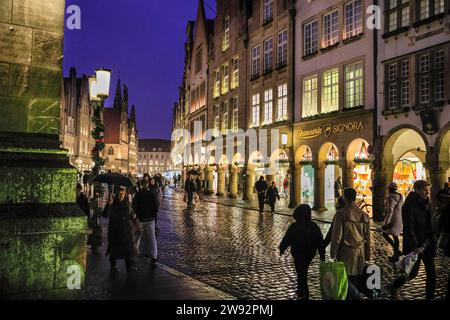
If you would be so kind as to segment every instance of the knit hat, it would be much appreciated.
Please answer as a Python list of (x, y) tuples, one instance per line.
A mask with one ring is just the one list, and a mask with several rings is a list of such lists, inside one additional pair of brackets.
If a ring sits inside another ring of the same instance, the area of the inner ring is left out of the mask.
[(311, 207), (307, 204), (303, 204), (299, 206), (294, 210), (293, 216), (296, 221), (300, 221), (311, 220)]

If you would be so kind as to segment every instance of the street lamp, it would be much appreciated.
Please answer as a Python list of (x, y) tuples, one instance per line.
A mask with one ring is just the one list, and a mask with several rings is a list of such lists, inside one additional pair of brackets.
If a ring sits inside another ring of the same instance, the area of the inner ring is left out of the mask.
[(92, 152), (92, 158), (95, 164), (92, 170), (93, 175), (95, 176), (99, 174), (102, 166), (105, 164), (105, 160), (101, 157), (101, 153), (104, 149), (105, 145), (103, 140), (104, 134), (104, 127), (102, 119), (102, 115), (104, 107), (104, 102), (109, 95), (110, 87), (111, 70), (100, 68), (102, 69), (95, 69), (96, 75), (89, 77), (90, 100), (93, 105), (94, 113), (92, 119), (95, 125), (95, 126), (92, 132), (92, 136), (95, 140), (95, 146)]
[(295, 178), (293, 172), (294, 167), (293, 164), (294, 159), (293, 158), (293, 152), (292, 147), (287, 147), (288, 141), (288, 134), (286, 133), (282, 133), (281, 136), (281, 142), (284, 150), (288, 150), (289, 156), (289, 163), (290, 183), (289, 202), (288, 207), (292, 209), (297, 207), (297, 205), (294, 192), (295, 186)]

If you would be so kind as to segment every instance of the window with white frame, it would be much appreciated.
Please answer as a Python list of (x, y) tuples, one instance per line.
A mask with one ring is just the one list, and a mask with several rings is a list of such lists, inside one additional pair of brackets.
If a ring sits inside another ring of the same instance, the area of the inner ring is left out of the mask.
[(429, 16), (430, 18), (430, 0), (419, 0), (419, 16), (420, 20), (423, 20), (428, 18)]
[(339, 110), (339, 69), (335, 68), (327, 71), (323, 73), (322, 82), (322, 94), (321, 113), (327, 113)]
[(345, 66), (345, 108), (352, 108), (363, 105), (363, 62), (359, 61)]
[(238, 98), (237, 96), (232, 98), (232, 108), (233, 112), (232, 117), (232, 130), (235, 134), (239, 128), (238, 117), (238, 110), (239, 112), (238, 105)]
[(398, 107), (398, 99), (397, 78), (397, 62), (388, 64), (386, 68), (387, 72), (386, 91), (387, 89), (387, 105), (389, 109), (394, 109)]
[(435, 14), (439, 14), (444, 13), (445, 9), (445, 0), (434, 0), (434, 12)]
[(221, 84), (221, 80), (220, 69), (218, 69), (214, 71), (214, 83), (213, 94), (213, 98), (218, 98), (220, 95)]
[(277, 108), (277, 121), (283, 121), (288, 119), (287, 107), (288, 105), (288, 90), (287, 83), (278, 86)]
[(214, 110), (215, 114), (214, 119), (214, 135), (217, 136), (218, 136), (220, 129), (220, 107), (219, 105), (215, 105)]
[(257, 45), (252, 48), (252, 57), (251, 55), (252, 61), (252, 66), (251, 71), (252, 77), (254, 77), (259, 76), (260, 72), (260, 45)]
[(434, 88), (435, 88), (434, 99), (436, 101), (442, 101), (444, 100), (445, 90), (445, 78), (444, 74), (445, 60), (445, 54), (444, 50), (439, 50), (434, 53), (434, 76), (435, 74), (434, 83), (435, 83)]
[(277, 56), (278, 61), (277, 61), (279, 66), (283, 66), (287, 65), (288, 49), (288, 38), (287, 29), (284, 30), (278, 33), (278, 58)]
[(410, 64), (409, 59), (407, 59), (400, 62), (400, 103), (401, 107), (406, 107), (410, 106), (410, 83), (409, 79), (410, 73)]
[(264, 41), (264, 72), (266, 72), (272, 69), (273, 67), (273, 38), (270, 38)]
[(410, 0), (385, 0), (387, 4), (387, 8), (385, 17), (386, 23), (386, 32), (392, 32), (400, 28), (404, 27), (408, 27), (410, 24)]
[(426, 104), (430, 102), (431, 96), (431, 81), (429, 71), (430, 73), (430, 54), (427, 53), (419, 56), (419, 98), (420, 104)]
[(222, 68), (223, 71), (222, 76), (223, 74), (222, 83), (222, 88), (221, 93), (223, 94), (227, 94), (229, 90), (229, 64), (227, 63), (225, 64), (224, 64)]
[(272, 20), (273, 18), (273, 11), (274, 5), (273, 0), (264, 0), (264, 23), (266, 23)]
[(318, 31), (318, 25), (317, 21), (313, 21), (304, 25), (304, 54), (305, 56), (316, 53), (318, 49), (318, 43), (317, 45), (318, 39), (317, 33)]
[(273, 89), (269, 89), (264, 91), (264, 120), (263, 125), (270, 124), (272, 123), (273, 115)]
[(318, 79), (317, 75), (315, 75), (304, 79), (303, 84), (302, 110), (302, 117), (310, 117), (318, 114)]
[(229, 48), (230, 44), (230, 18), (231, 17), (227, 16), (224, 21), (224, 32), (222, 44), (222, 51), (226, 51)]
[(252, 127), (258, 127), (260, 122), (260, 95), (259, 93), (257, 94), (253, 94), (252, 99)]
[(348, 2), (344, 6), (344, 38), (347, 39), (351, 38), (360, 34), (363, 32), (363, 21), (362, 4), (362, 0), (357, 0)]
[(239, 57), (237, 57), (232, 60), (232, 68), (233, 66), (231, 85), (231, 89), (235, 89), (235, 88), (239, 87)]
[(338, 22), (338, 11), (336, 10), (323, 16), (323, 48), (333, 45), (338, 42), (339, 38), (339, 34), (338, 29), (339, 31)]
[(222, 134), (225, 135), (228, 133), (229, 124), (228, 121), (229, 121), (228, 117), (229, 107), (229, 103), (228, 101), (224, 101), (223, 104), (222, 123)]

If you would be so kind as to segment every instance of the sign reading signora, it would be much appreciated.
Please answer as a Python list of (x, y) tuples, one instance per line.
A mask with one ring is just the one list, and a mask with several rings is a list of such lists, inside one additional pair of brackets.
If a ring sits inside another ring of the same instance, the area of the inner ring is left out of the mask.
[(318, 137), (324, 134), (328, 137), (334, 134), (341, 134), (347, 132), (359, 131), (364, 129), (364, 124), (360, 121), (361, 122), (354, 122), (335, 124), (337, 125), (328, 124), (323, 126), (308, 130), (301, 129), (298, 135), (302, 138), (308, 139)]

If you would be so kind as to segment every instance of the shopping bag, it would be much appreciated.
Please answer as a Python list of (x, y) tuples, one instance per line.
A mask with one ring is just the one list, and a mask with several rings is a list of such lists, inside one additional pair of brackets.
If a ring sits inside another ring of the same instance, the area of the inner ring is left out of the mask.
[(320, 265), (320, 284), (322, 296), (322, 300), (345, 300), (347, 296), (348, 288), (348, 279), (344, 263), (342, 262), (336, 262), (330, 261), (328, 262), (322, 262)]
[(395, 265), (397, 269), (400, 273), (404, 273), (409, 276), (410, 273), (413, 267), (417, 261), (418, 259), (418, 254), (414, 252), (412, 252), (404, 257), (403, 255)]

